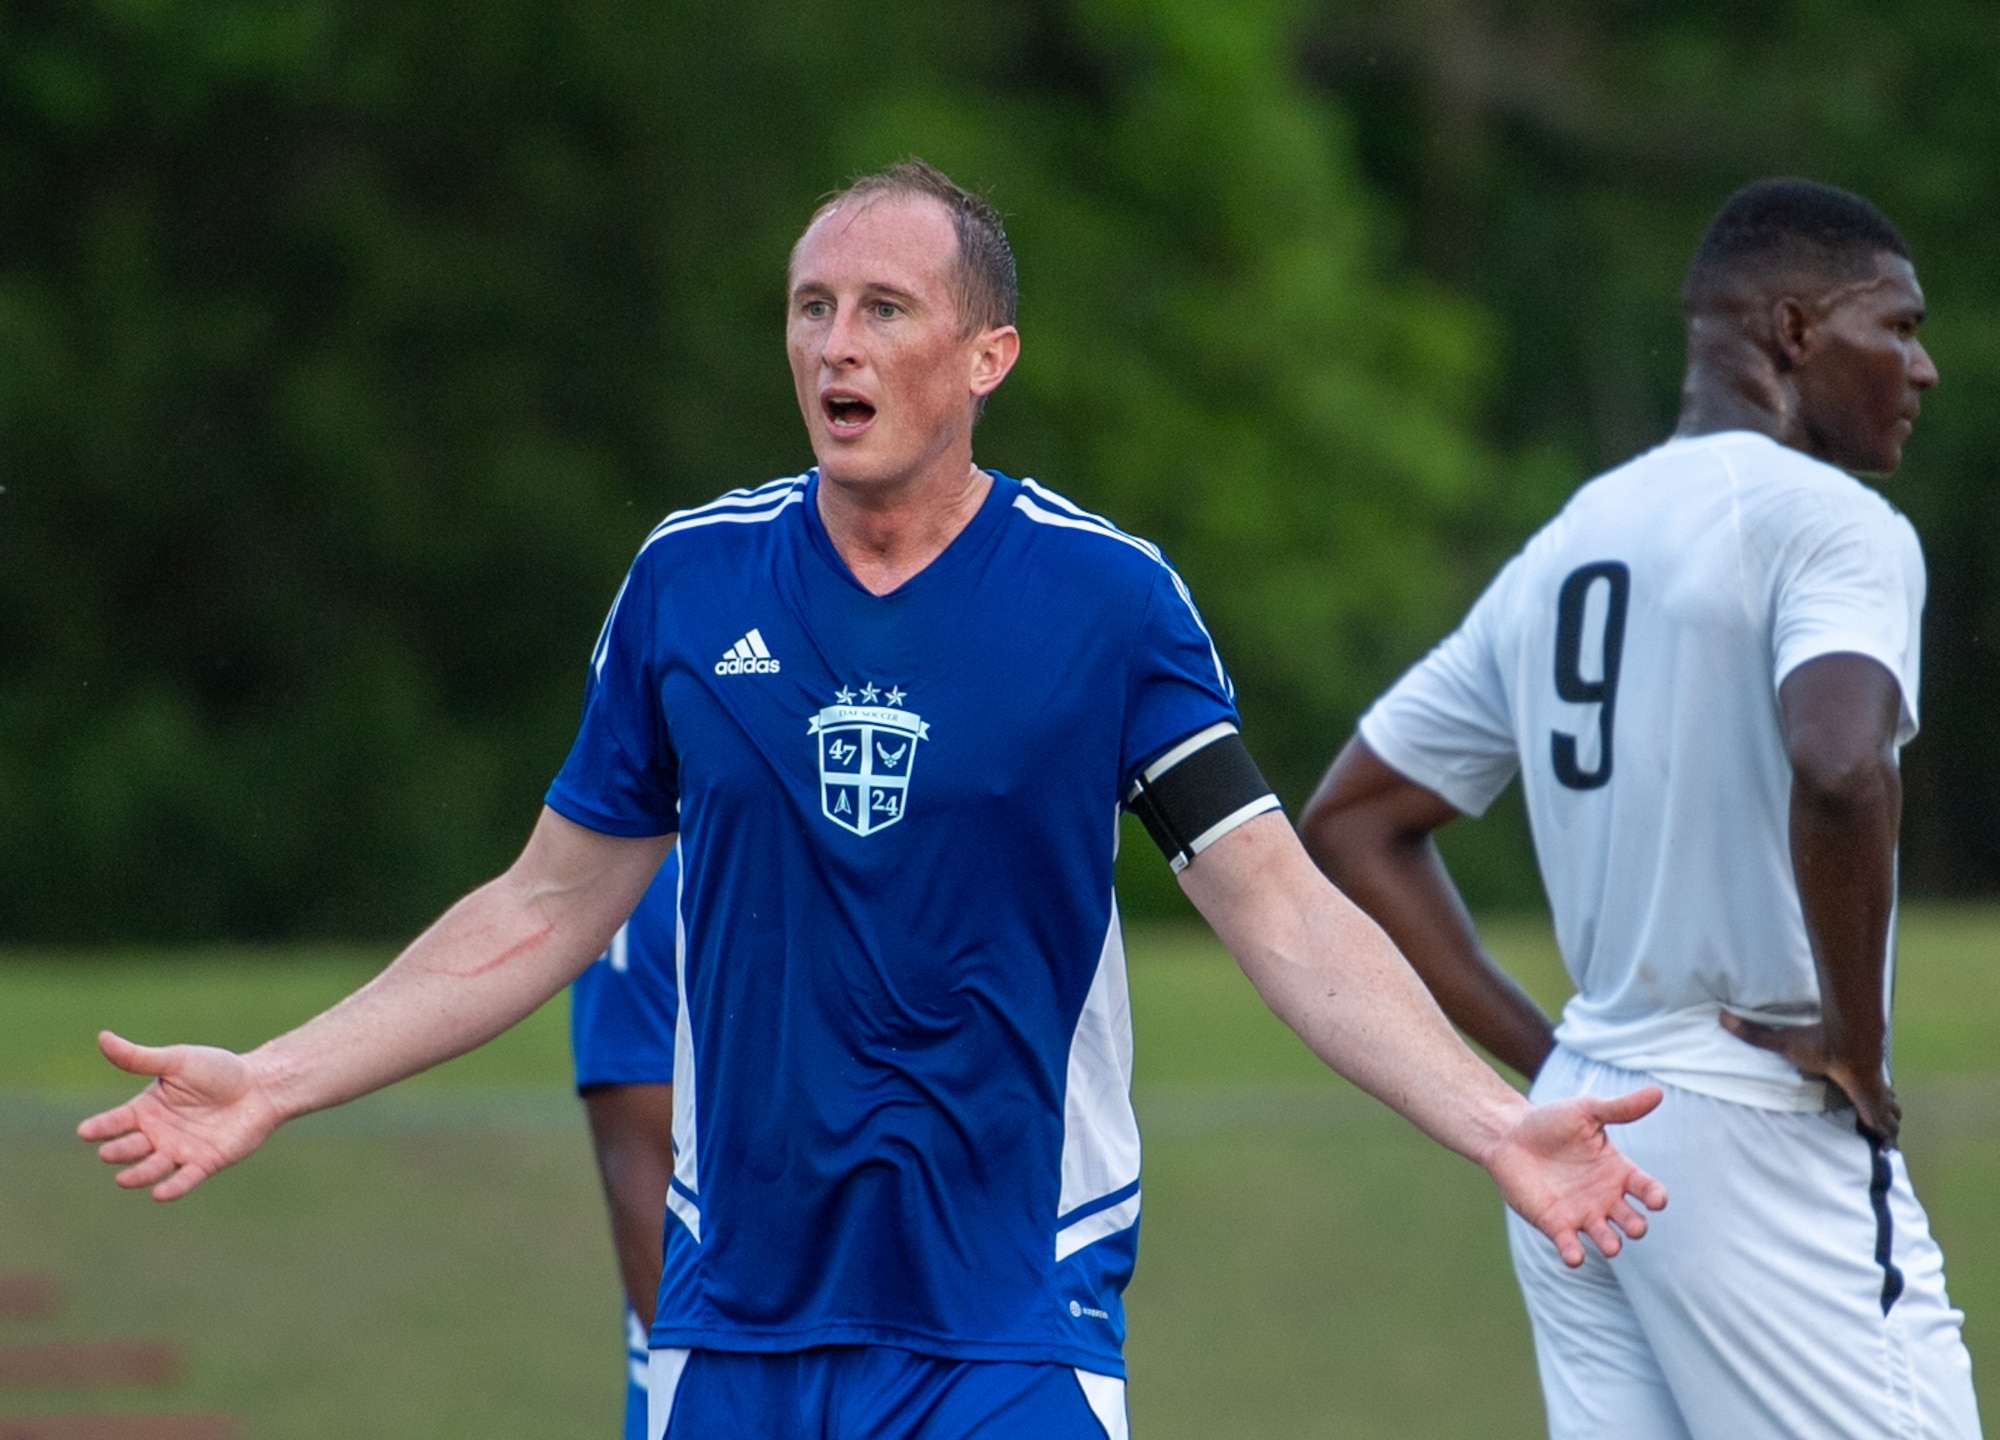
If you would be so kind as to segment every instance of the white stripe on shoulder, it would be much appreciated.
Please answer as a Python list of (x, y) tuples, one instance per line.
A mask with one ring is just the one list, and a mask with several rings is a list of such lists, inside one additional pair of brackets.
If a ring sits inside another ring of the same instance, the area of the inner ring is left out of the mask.
[(1091, 518), (1072, 515), (1044, 508), (1024, 492), (1015, 498), (1013, 505), (1015, 509), (1036, 523), (1097, 534), (1130, 546), (1156, 561), (1162, 560), (1159, 551), (1148, 542), (1127, 534), (1114, 527)]
[[(635, 554), (633, 564), (655, 543), (670, 534), (714, 524), (746, 524), (770, 522), (792, 506), (802, 503), (810, 473), (774, 480), (763, 485), (731, 491), (704, 505), (671, 513), (650, 532)], [(608, 649), (609, 636), (630, 580), (630, 567), (606, 616), (592, 654), (591, 666), (593, 674), (600, 677)]]
[(1021, 481), (1022, 491), (1013, 502), (1014, 508), (1027, 518), (1041, 524), (1099, 534), (1137, 549), (1159, 564), (1166, 573), (1193, 620), (1209, 644), (1218, 682), (1225, 695), (1233, 700), (1234, 688), (1206, 625), (1185, 582), (1156, 545), (1123, 531), (1110, 521), (1081, 509), (1072, 502), (1030, 479)]
[(608, 645), (613, 623), (617, 615), (630, 581), (630, 569), (622, 581), (600, 629), (600, 633), (594, 646), (591, 659), (591, 671), (594, 679), (601, 679), (602, 671), (608, 651)]
[(768, 522), (790, 507), (803, 503), (804, 492), (802, 488), (762, 503), (759, 509), (710, 507), (663, 524), (652, 533), (641, 548), (641, 553), (652, 544), (668, 535), (717, 524), (748, 524)]
[[(1021, 481), (1023, 494), (1016, 499), (1016, 507), (1032, 518), (1042, 522), (1063, 525), (1072, 522), (1084, 522), (1083, 528), (1093, 528), (1142, 550), (1153, 558), (1164, 563), (1164, 556), (1156, 545), (1122, 530), (1109, 519), (1085, 510), (1067, 498), (1031, 479)], [(1067, 519), (1046, 513), (1051, 508)], [(1034, 500), (1024, 505), (1031, 495)]]
[(684, 530), (717, 523), (756, 523), (774, 518), (785, 509), (802, 502), (809, 477), (800, 475), (773, 482), (760, 487), (731, 491), (706, 504), (670, 514), (649, 534), (639, 553), (664, 536)]

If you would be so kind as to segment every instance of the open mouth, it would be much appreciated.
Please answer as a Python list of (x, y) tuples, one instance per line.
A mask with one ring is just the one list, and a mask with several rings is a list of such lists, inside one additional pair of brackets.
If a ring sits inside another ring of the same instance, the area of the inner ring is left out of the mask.
[(836, 434), (853, 434), (866, 427), (876, 414), (875, 407), (867, 402), (853, 396), (831, 395), (822, 398), (822, 406), (829, 428)]

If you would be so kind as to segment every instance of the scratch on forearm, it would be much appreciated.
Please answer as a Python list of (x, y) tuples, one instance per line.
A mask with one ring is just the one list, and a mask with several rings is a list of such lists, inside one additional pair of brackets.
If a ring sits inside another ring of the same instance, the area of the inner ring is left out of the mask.
[(520, 956), (542, 945), (554, 934), (555, 926), (545, 922), (538, 930), (508, 946), (487, 960), (465, 969), (449, 969), (445, 973), (455, 978), (473, 979), (505, 966)]
[[(449, 926), (440, 926), (434, 941), (438, 954), (423, 967), (440, 978), (464, 981), (474, 980), (506, 967), (550, 941), (558, 928), (554, 918), (536, 916), (538, 923), (524, 934), (510, 925), (489, 923), (474, 926), (456, 936), (449, 935)], [(505, 944), (500, 943), (511, 935), (518, 937)]]

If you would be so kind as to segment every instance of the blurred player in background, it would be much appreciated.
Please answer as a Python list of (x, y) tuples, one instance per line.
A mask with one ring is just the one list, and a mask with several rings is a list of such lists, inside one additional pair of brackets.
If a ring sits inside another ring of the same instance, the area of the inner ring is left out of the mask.
[(674, 1081), (675, 1168), (650, 1371), (652, 1440), (759, 1440), (804, 1433), (830, 1440), (1125, 1440), (1122, 1294), (1134, 1263), (1141, 1198), (1124, 959), (1112, 881), (1121, 805), (1140, 815), (1192, 898), (1271, 1006), (1323, 1060), (1486, 1171), (1568, 1262), (1642, 1232), (1665, 1192), (1608, 1144), (1603, 1127), (1646, 1113), (1658, 1090), (1532, 1106), (1468, 1051), (1385, 936), (1314, 870), (1239, 737), (1232, 686), (1183, 582), (1156, 550), (1051, 491), (972, 464), (973, 423), (1019, 354), (1013, 257), (996, 211), (927, 165), (909, 162), (850, 186), (815, 212), (788, 266), (786, 349), (817, 467), (668, 518), (643, 545), (593, 652), (583, 724), (525, 852), (505, 874), (461, 901), (367, 988), (252, 1054), (100, 1038), (113, 1062), (159, 1083), (80, 1127), (127, 1184), (170, 1200), (258, 1147), (285, 1118), (346, 1100), (483, 1042), (542, 1003), (602, 951), (679, 838), (680, 1013)]
[[(1533, 1323), (1552, 1434), (1567, 1440), (1795, 1440), (1799, 1437), (1974, 1437), (1979, 1427), (1959, 1318), (1899, 1150), (1886, 1032), (1900, 786), (1896, 751), (1915, 733), (1923, 559), (1908, 521), (1845, 472), (1892, 473), (1936, 369), (1916, 336), (1926, 305), (1901, 236), (1868, 201), (1821, 184), (1782, 179), (1750, 185), (1726, 203), (1697, 252), (1682, 292), (1690, 355), (1675, 437), (1585, 486), (1497, 577), (1462, 626), (1372, 707), (1302, 815), (1302, 836), (1321, 867), (1383, 924), (1461, 1027), (1534, 1083), (1536, 1101), (1664, 1085), (1663, 1105), (1618, 1133), (1619, 1144), (1671, 1185), (1676, 1201), (1646, 1245), (1565, 1272), (1510, 1221), (1514, 1258)], [(1573, 997), (1556, 1029), (1481, 948), (1429, 837), (1461, 813), (1479, 815), (1519, 770)]]
[(571, 1028), (576, 1084), (587, 1114), (624, 1294), (627, 1380), (623, 1440), (646, 1440), (648, 1329), (657, 1301), (667, 1189), (673, 1171), (672, 1086), (678, 989), (675, 973), (675, 936), (679, 857), (670, 854), (629, 920), (615, 934), (608, 950), (572, 983)]

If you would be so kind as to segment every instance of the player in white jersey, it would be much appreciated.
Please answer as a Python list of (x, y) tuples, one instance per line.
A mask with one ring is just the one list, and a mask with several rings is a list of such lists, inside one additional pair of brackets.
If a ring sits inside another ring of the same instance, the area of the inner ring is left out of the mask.
[(1120, 805), (1137, 812), (1269, 1005), (1325, 1060), (1488, 1173), (1569, 1264), (1643, 1233), (1665, 1190), (1615, 1151), (1603, 1129), (1647, 1113), (1658, 1090), (1532, 1106), (1470, 1053), (1384, 935), (1313, 869), (1239, 739), (1228, 680), (1185, 587), (1157, 551), (1047, 490), (972, 465), (973, 420), (1016, 360), (1012, 256), (994, 210), (918, 161), (852, 185), (817, 211), (790, 260), (786, 343), (817, 466), (663, 522), (640, 552), (593, 656), (583, 725), (525, 852), (505, 874), (467, 897), (354, 997), (250, 1054), (99, 1038), (111, 1060), (158, 1083), (79, 1128), (130, 1185), (171, 1200), (253, 1151), (288, 1117), (347, 1100), (482, 1042), (538, 1006), (601, 952), (677, 839), (681, 872), (671, 1213), (652, 1354), (653, 1440), (755, 1440), (800, 1433), (840, 1440), (1123, 1440), (1122, 1302), (1141, 1198), (1129, 1089), (1131, 1037), (1111, 868)]
[[(1674, 438), (1590, 483), (1503, 569), (1458, 629), (1367, 712), (1301, 818), (1305, 841), (1321, 866), (1384, 924), (1460, 1026), (1529, 1078), (1537, 1100), (1663, 1084), (1666, 1101), (1618, 1139), (1675, 1189), (1648, 1245), (1562, 1273), (1513, 1236), (1554, 1436), (1665, 1440), (1977, 1435), (1970, 1367), (1927, 1224), (1895, 1145), (1900, 1112), (1889, 1078), (1886, 1032), (1900, 746), (1915, 734), (1923, 561), (1910, 524), (1849, 473), (1893, 472), (1935, 368), (1915, 335), (1925, 305), (1901, 237), (1871, 204), (1842, 190), (1784, 179), (1750, 185), (1725, 204), (1695, 258), (1683, 294), (1690, 348), (1682, 417)], [(1430, 841), (1433, 830), (1462, 814), (1479, 815), (1519, 771), (1572, 996), (1557, 1027), (1486, 956)]]

